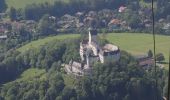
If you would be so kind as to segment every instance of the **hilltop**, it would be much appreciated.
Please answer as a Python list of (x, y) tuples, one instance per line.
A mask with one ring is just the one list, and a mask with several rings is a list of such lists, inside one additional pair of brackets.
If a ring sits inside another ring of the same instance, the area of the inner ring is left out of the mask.
[[(119, 62), (114, 63), (114, 62), (107, 63), (103, 64), (95, 63), (92, 67), (94, 71), (94, 75), (80, 78), (81, 77), (75, 77), (66, 74), (63, 67), (61, 63), (66, 61), (66, 59), (70, 59), (78, 57), (78, 51), (80, 39), (68, 39), (64, 41), (51, 41), (39, 48), (39, 45), (37, 50), (33, 49), (28, 50), (24, 53), (18, 54), (13, 53), (12, 54), (7, 60), (14, 61), (18, 63), (17, 69), (12, 70), (21, 70), (20, 67), (22, 64), (22, 68), (27, 68), (27, 65), (29, 65), (29, 69), (25, 69), (25, 70), (17, 79), (12, 82), (6, 84), (1, 87), (1, 92), (0, 94), (1, 98), (12, 100), (14, 99), (21, 100), (30, 100), (34, 99), (39, 100), (52, 100), (56, 99), (63, 100), (79, 100), (82, 98), (86, 99), (103, 100), (106, 98), (106, 100), (111, 100), (115, 98), (120, 98), (120, 100), (127, 98), (127, 94), (130, 100), (136, 100), (137, 96), (135, 96), (136, 92), (136, 84), (138, 88), (140, 88), (138, 92), (142, 94), (142, 99), (154, 99), (154, 94), (162, 90), (152, 85), (154, 84), (154, 77), (152, 76), (153, 72), (148, 69), (149, 73), (141, 67), (138, 66), (136, 61), (135, 61), (133, 56), (128, 53), (124, 51), (121, 51), (121, 56)], [(147, 86), (151, 87), (153, 88), (143, 88)], [(111, 93), (118, 94), (117, 97)], [(150, 94), (145, 94), (148, 90)], [(11, 56), (14, 54), (16, 58)], [(161, 74), (158, 78), (162, 78)], [(157, 98), (161, 98), (160, 94)], [(13, 67), (9, 67), (10, 69)], [(128, 92), (131, 91), (131, 93)]]
[[(106, 39), (110, 41), (109, 42), (113, 43), (119, 46), (121, 48), (119, 49), (125, 50), (129, 52), (134, 55), (139, 55), (146, 54), (150, 48), (150, 50), (153, 50), (153, 43), (152, 36), (151, 34), (131, 33), (109, 33), (106, 35)], [(23, 52), (30, 49), (31, 48), (37, 48), (41, 45), (43, 45), (47, 43), (51, 42), (55, 40), (61, 40), (69, 38), (74, 38), (79, 36), (81, 35), (75, 34), (71, 34), (69, 35), (59, 35), (51, 37), (47, 37), (43, 39), (38, 39), (40, 40), (33, 41), (17, 49), (18, 51)], [(170, 36), (156, 35), (156, 53), (163, 53), (166, 59), (167, 62), (168, 60), (168, 51), (169, 49), (168, 44), (170, 44)]]

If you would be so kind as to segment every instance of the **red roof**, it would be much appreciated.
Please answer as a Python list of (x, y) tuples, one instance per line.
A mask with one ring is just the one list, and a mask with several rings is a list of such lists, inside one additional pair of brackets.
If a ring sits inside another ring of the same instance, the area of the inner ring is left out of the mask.
[(113, 19), (108, 23), (111, 24), (120, 24), (121, 22), (121, 20), (117, 19)]

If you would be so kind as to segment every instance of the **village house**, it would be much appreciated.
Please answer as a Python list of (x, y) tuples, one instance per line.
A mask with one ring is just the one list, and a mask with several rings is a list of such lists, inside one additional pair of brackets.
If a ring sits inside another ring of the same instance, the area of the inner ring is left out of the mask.
[(123, 6), (119, 7), (119, 8), (118, 12), (122, 13), (123, 12), (128, 8), (126, 7)]
[(109, 30), (113, 31), (114, 30), (131, 30), (131, 27), (126, 23), (128, 22), (117, 19), (112, 19), (108, 24), (108, 26)]
[(79, 19), (77, 17), (66, 14), (67, 15), (65, 15), (62, 17), (61, 18), (57, 23), (57, 25), (59, 28), (66, 29), (72, 29), (82, 27), (83, 25), (84, 24), (80, 23)]
[(121, 28), (121, 20), (117, 19), (112, 19), (108, 24), (109, 29), (112, 30), (116, 30)]
[(170, 30), (170, 23), (165, 23), (163, 27), (164, 30)]
[(143, 22), (144, 26), (147, 28), (153, 27), (152, 26), (152, 21), (149, 19), (145, 19)]
[(85, 17), (83, 21), (84, 25), (84, 26), (88, 27), (93, 26), (97, 26), (97, 22), (98, 22), (96, 18), (88, 17), (86, 17), (86, 19)]
[(89, 39), (87, 40), (83, 40), (80, 44), (80, 52), (81, 62), (72, 61), (71, 59), (70, 63), (65, 65), (65, 70), (68, 74), (72, 74), (76, 76), (92, 75), (92, 65), (97, 62), (104, 63), (111, 62), (115, 62), (119, 60), (120, 58), (120, 51), (118, 47), (118, 46), (111, 44), (105, 44), (105, 45), (101, 47), (98, 43), (97, 36), (97, 31), (93, 29), (90, 29), (89, 32)]
[(148, 57), (148, 56), (143, 55), (141, 56), (137, 56), (135, 57), (138, 63), (138, 65), (142, 67), (147, 69), (154, 65), (154, 59), (152, 57)]
[(0, 38), (1, 39), (3, 40), (8, 38), (7, 35), (1, 35)]
[(22, 27), (24, 27), (27, 31), (31, 32), (35, 32), (37, 26), (37, 22), (33, 20), (22, 20), (18, 22), (18, 25), (22, 26), (17, 28), (20, 29)]
[(78, 12), (74, 15), (81, 21), (79, 22), (83, 22), (84, 16), (85, 18), (85, 13), (83, 12)]
[(0, 13), (0, 20), (6, 16), (8, 14), (4, 13)]
[(12, 26), (11, 27), (11, 23), (6, 21), (1, 21), (0, 24), (0, 36), (3, 36), (0, 38), (7, 38), (7, 34)]
[(86, 14), (86, 18), (87, 17), (97, 18), (98, 15), (96, 11), (90, 11)]

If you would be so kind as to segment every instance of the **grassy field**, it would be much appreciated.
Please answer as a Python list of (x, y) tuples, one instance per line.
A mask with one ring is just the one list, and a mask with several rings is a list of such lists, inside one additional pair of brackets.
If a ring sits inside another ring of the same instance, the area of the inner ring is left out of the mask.
[(15, 82), (33, 82), (35, 80), (46, 80), (46, 74), (45, 69), (44, 69), (31, 68), (27, 70), (22, 73), (15, 81), (9, 82), (3, 85), (6, 85), (4, 86), (11, 84)]
[(43, 69), (31, 68), (23, 72), (18, 80), (19, 81), (25, 81), (29, 80), (38, 79), (45, 80), (46, 78), (45, 72), (46, 74), (45, 69)]
[[(106, 38), (112, 43), (119, 46), (121, 50), (125, 50), (129, 52), (134, 55), (140, 55), (145, 54), (147, 53), (149, 49), (153, 50), (153, 44), (152, 35), (148, 34), (134, 33), (110, 33), (106, 35)], [(51, 37), (43, 38), (45, 39), (40, 39), (36, 41), (32, 41), (32, 42), (25, 45), (18, 49), (20, 52), (24, 52), (24, 51), (29, 49), (30, 48), (36, 48), (40, 46), (40, 45), (44, 45), (44, 44), (54, 40), (63, 40), (69, 38), (74, 38), (80, 36), (77, 34), (70, 34), (68, 35), (59, 35)], [(168, 59), (168, 52), (170, 48), (170, 36), (156, 35), (156, 53), (163, 53), (165, 56), (167, 62)]]
[[(18, 8), (24, 8), (26, 5), (35, 3), (35, 4), (45, 3), (45, 2), (51, 3), (51, 4), (58, 0), (6, 0), (8, 7), (14, 7), (18, 9)], [(69, 0), (61, 0), (61, 1), (68, 2)], [(59, 1), (59, 0), (58, 1)]]
[(47, 43), (51, 41), (58, 40), (62, 40), (70, 38), (74, 38), (80, 36), (77, 34), (70, 34), (66, 35), (62, 35), (52, 36), (42, 39), (38, 39), (40, 40), (33, 41), (25, 45), (20, 48), (18, 48), (18, 51), (23, 52), (31, 48), (36, 48)]
[[(31, 68), (28, 69), (21, 74), (16, 80), (9, 82), (5, 84), (4, 85), (4, 86), (9, 85), (15, 82), (33, 82), (37, 80), (40, 81), (47, 80), (46, 72), (45, 69)], [(75, 81), (75, 79), (71, 76), (64, 74), (62, 75), (66, 86), (71, 87), (73, 87), (73, 85)]]
[[(107, 35), (107, 39), (111, 42), (120, 47), (120, 49), (125, 50), (129, 52), (134, 55), (140, 55), (145, 54), (147, 53), (149, 49), (153, 50), (153, 39), (152, 35), (148, 34), (134, 34), (126, 33), (128, 34), (116, 33), (111, 33)], [(168, 61), (168, 57), (170, 46), (170, 36), (156, 35), (156, 53), (163, 53), (166, 59), (166, 61)]]

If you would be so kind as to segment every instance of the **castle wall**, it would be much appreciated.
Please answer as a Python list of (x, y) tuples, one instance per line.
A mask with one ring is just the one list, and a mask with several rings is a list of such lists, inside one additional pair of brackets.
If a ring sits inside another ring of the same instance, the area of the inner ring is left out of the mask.
[[(93, 63), (100, 61), (101, 63), (110, 62), (115, 62), (119, 60), (120, 58), (120, 52), (117, 46), (115, 46), (111, 44), (106, 44), (106, 46), (102, 48), (100, 48), (97, 42), (97, 32), (95, 31), (89, 31), (89, 41), (84, 41), (80, 43), (80, 48), (79, 53), (81, 58), (81, 62), (75, 62), (75, 61), (69, 64), (70, 65), (65, 65), (65, 69), (67, 73), (72, 74), (76, 76), (91, 75), (92, 73), (91, 65), (93, 65)], [(101, 50), (99, 54), (99, 49)], [(83, 63), (83, 64), (81, 63), (82, 61)]]
[(99, 55), (100, 61), (101, 63), (110, 62), (115, 62), (119, 60), (120, 58), (120, 53), (119, 53), (112, 55), (104, 56), (100, 54)]
[(94, 55), (97, 56), (98, 54), (97, 49), (98, 48), (90, 44), (90, 46), (92, 50)]

